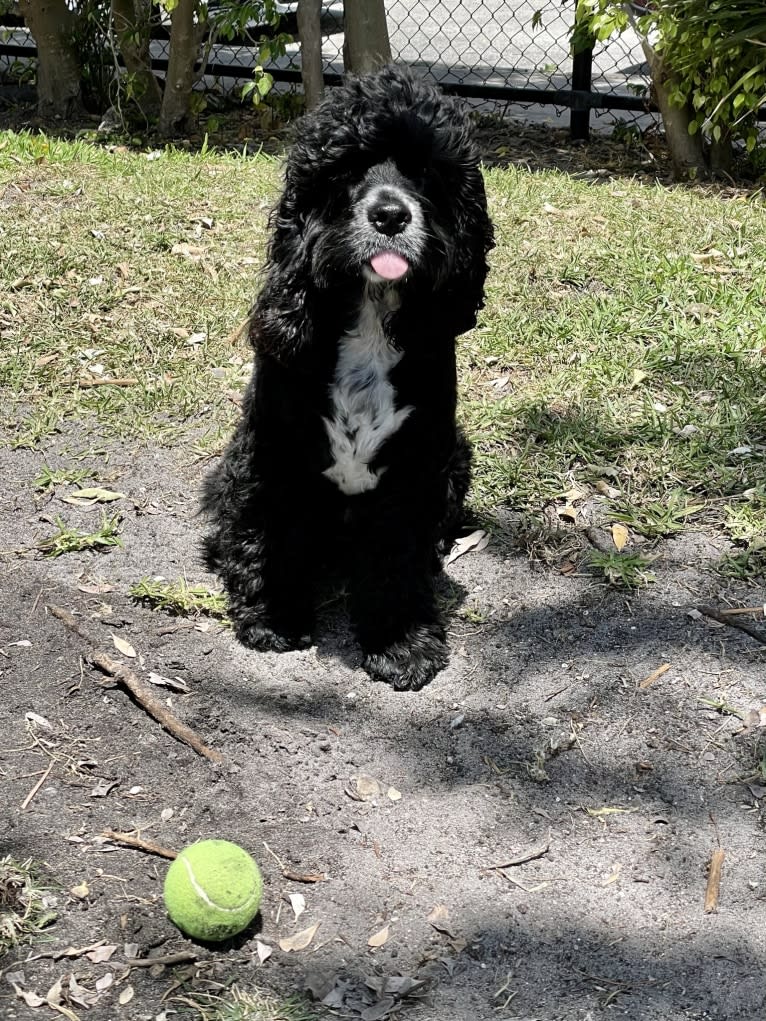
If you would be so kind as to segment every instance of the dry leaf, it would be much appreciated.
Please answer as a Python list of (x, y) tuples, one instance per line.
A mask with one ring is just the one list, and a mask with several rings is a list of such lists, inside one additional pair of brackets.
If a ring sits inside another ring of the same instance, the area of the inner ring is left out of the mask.
[(28, 722), (47, 730), (52, 731), (53, 728), (49, 721), (43, 717), (31, 711), (25, 714), (25, 720)]
[(273, 953), (273, 948), (270, 946), (256, 939), (256, 953), (261, 963), (265, 962)]
[(315, 935), (320, 923), (318, 922), (312, 926), (297, 933), (290, 937), (286, 937), (279, 940), (279, 948), (285, 952), (296, 951), (303, 950), (309, 946)]
[(602, 887), (608, 886), (618, 881), (620, 877), (621, 868), (620, 864), (616, 864), (613, 868), (611, 874), (601, 883)]
[(111, 635), (113, 642), (118, 651), (127, 657), (134, 658), (138, 655), (131, 644), (118, 636)]
[(134, 996), (134, 989), (131, 985), (127, 985), (122, 991), (119, 996), (118, 1001), (121, 1006), (124, 1006), (132, 1000)]
[(13, 986), (14, 990), (19, 998), (23, 999), (28, 1006), (35, 1008), (43, 1006), (47, 1003), (46, 999), (40, 996), (36, 993), (32, 991), (26, 991), (14, 983)]
[(390, 934), (389, 926), (387, 924), (385, 927), (370, 937), (366, 943), (372, 948), (377, 948), (382, 946), (389, 940)]
[(613, 523), (611, 527), (611, 531), (613, 542), (618, 552), (621, 552), (624, 548), (629, 539), (630, 535), (629, 531), (625, 525), (618, 523)]
[(100, 993), (102, 993), (112, 986), (114, 979), (114, 975), (109, 971), (96, 980), (95, 985), (96, 990)]
[(638, 369), (633, 369), (632, 380), (631, 386), (636, 387), (640, 385), (648, 376), (650, 374), (645, 371)]
[(359, 799), (364, 801), (373, 799), (382, 793), (382, 787), (376, 779), (366, 774), (361, 774), (356, 781), (356, 793)]
[(172, 679), (162, 676), (152, 670), (148, 675), (148, 681), (153, 684), (159, 686), (163, 686), (182, 693), (189, 693), (189, 688), (186, 682), (179, 678)]
[(105, 582), (95, 582), (85, 583), (77, 586), (78, 590), (84, 593), (93, 595), (100, 594), (105, 594), (114, 590), (114, 586)]
[(85, 954), (88, 959), (94, 963), (102, 963), (110, 960), (115, 951), (118, 949), (116, 945), (104, 945), (93, 950)]
[(61, 1004), (63, 996), (62, 995), (62, 981), (60, 977), (48, 991), (45, 998), (46, 1002), (51, 1005), (57, 1005)]
[(757, 707), (752, 707), (745, 712), (742, 717), (743, 722), (746, 728), (750, 729), (755, 728), (766, 727), (766, 705), (762, 705)]
[(109, 781), (101, 779), (97, 785), (90, 792), (90, 796), (96, 798), (107, 797), (114, 788), (119, 785), (119, 781)]
[(577, 522), (578, 513), (577, 509), (569, 504), (563, 507), (557, 507), (556, 510), (557, 515), (561, 518), (567, 518), (573, 522)]
[(87, 898), (90, 891), (87, 882), (83, 881), (82, 883), (75, 886), (70, 889), (70, 893), (76, 898), (81, 900)]
[(387, 791), (387, 797), (392, 801), (397, 801), (401, 800), (402, 796), (400, 791), (393, 787), (389, 787)]
[(180, 256), (188, 259), (192, 261), (199, 261), (206, 252), (206, 248), (201, 246), (197, 246), (186, 243), (177, 243), (171, 247), (171, 254)]
[(62, 497), (62, 501), (77, 506), (91, 506), (97, 503), (102, 503), (113, 502), (125, 498), (125, 494), (123, 493), (97, 487), (93, 488), (84, 488)]
[(476, 530), (467, 536), (458, 538), (454, 543), (446, 560), (446, 564), (450, 564), (461, 556), (471, 551), (481, 552), (489, 544), (490, 538), (488, 533), (483, 530)]
[(629, 814), (638, 810), (634, 808), (630, 808), (610, 807), (606, 806), (601, 808), (595, 809), (586, 806), (585, 810), (588, 815), (595, 818), (615, 814)]
[(68, 986), (68, 1000), (76, 1004), (88, 1008), (94, 1005), (99, 1000), (99, 994), (79, 984), (74, 974), (70, 974)]
[(289, 894), (289, 898), (295, 917), (296, 922), (300, 916), (306, 909), (306, 904), (305, 897), (299, 893)]
[(449, 923), (449, 912), (444, 904), (438, 904), (432, 910), (427, 917), (427, 921), (438, 931), (450, 936), (454, 936), (454, 933)]
[(359, 1016), (361, 1021), (382, 1021), (391, 1016), (396, 1006), (396, 1000), (391, 996), (385, 996), (376, 1003), (363, 1009)]
[(600, 494), (606, 496), (611, 499), (614, 499), (618, 497), (620, 492), (617, 488), (609, 485), (602, 480), (598, 480), (595, 485), (596, 491)]

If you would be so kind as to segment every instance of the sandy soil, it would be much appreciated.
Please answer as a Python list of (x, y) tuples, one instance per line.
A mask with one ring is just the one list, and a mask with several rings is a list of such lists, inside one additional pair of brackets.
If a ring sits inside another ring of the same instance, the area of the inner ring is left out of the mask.
[[(745, 634), (692, 614), (698, 603), (758, 603), (756, 592), (731, 592), (706, 566), (721, 550), (701, 533), (663, 544), (655, 568), (657, 582), (633, 596), (528, 560), (499, 522), (489, 547), (450, 564), (444, 596), (460, 604), (451, 618), (451, 666), (421, 693), (398, 693), (368, 680), (340, 606), (329, 612), (315, 648), (280, 656), (246, 651), (217, 623), (176, 618), (132, 603), (128, 587), (148, 574), (212, 583), (199, 564), (195, 494), (205, 465), (189, 463), (188, 453), (112, 446), (108, 453), (79, 463), (123, 493), (123, 549), (49, 559), (19, 554), (2, 556), (0, 596), (0, 706), (0, 853), (44, 862), (59, 913), (44, 942), (20, 949), (0, 964), (0, 1014), (10, 1020), (54, 1016), (49, 1008), (27, 1008), (7, 980), (43, 996), (59, 977), (95, 992), (97, 979), (111, 973), (113, 982), (88, 1009), (62, 1001), (84, 1019), (148, 1018), (190, 1008), (177, 998), (220, 992), (226, 983), (327, 997), (343, 1017), (409, 1019), (582, 1021), (602, 1015), (645, 1021), (758, 1018), (766, 1012), (766, 850), (762, 833), (766, 788), (757, 778), (758, 731), (698, 700), (701, 696), (745, 711), (764, 702), (764, 647)], [(227, 837), (249, 848), (262, 865), (267, 887), (255, 928), (226, 946), (195, 946), (168, 922), (160, 896), (166, 861), (102, 838), (106, 829), (127, 831), (176, 850), (202, 837)], [(69, 453), (93, 444), (71, 424), (48, 452), (6, 452), (0, 470), (0, 533), (5, 551), (26, 548), (54, 530), (47, 519), (64, 510), (69, 523), (96, 524), (100, 514), (36, 496), (32, 484), (42, 464), (72, 466)], [(225, 761), (216, 766), (173, 738), (84, 660), (87, 645), (45, 609), (52, 603), (73, 612), (100, 649), (119, 658), (112, 635), (131, 643), (138, 655), (127, 664), (144, 680), (150, 671), (187, 682), (190, 694), (154, 689)], [(704, 912), (708, 864), (715, 849), (725, 850), (718, 909)], [(196, 951), (196, 962), (130, 968), (128, 954), (142, 958)], [(58, 954), (100, 941), (117, 948), (108, 962)], [(277, 941), (319, 923), (307, 949), (285, 953)], [(289, 899), (303, 893), (307, 909), (296, 922)], [(310, 884), (288, 879), (285, 873), (326, 877)], [(258, 941), (274, 949), (264, 964), (257, 958)], [(50, 764), (51, 770), (25, 808), (25, 800)], [(95, 579), (111, 590), (89, 594)], [(641, 687), (665, 663), (670, 668)]]

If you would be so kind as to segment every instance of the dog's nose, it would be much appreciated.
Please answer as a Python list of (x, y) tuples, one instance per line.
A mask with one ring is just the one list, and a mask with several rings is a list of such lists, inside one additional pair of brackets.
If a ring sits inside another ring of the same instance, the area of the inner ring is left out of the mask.
[(368, 218), (378, 232), (387, 236), (393, 236), (404, 231), (413, 218), (409, 209), (401, 202), (392, 198), (378, 200), (368, 211)]

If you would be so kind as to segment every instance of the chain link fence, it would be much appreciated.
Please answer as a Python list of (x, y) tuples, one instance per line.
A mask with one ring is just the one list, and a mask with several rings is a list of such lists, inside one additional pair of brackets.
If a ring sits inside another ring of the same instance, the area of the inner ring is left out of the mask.
[[(575, 18), (576, 0), (386, 0), (386, 10), (393, 60), (411, 65), (449, 91), (462, 96), (481, 108), (513, 112), (530, 120), (551, 120), (554, 112), (570, 109), (573, 135), (586, 138), (592, 112), (599, 117), (635, 117), (646, 113), (649, 79), (639, 41), (631, 32), (577, 56), (572, 55), (570, 40)], [(205, 81), (207, 87), (233, 91), (251, 77), (264, 27), (253, 23), (242, 38), (212, 46)], [(328, 85), (338, 81), (343, 71), (343, 0), (322, 0), (323, 64)], [(297, 41), (288, 44), (286, 53), (266, 65), (278, 83), (295, 85), (300, 82), (300, 49)], [(34, 43), (18, 28), (12, 38), (0, 39), (0, 68)], [(152, 53), (159, 71), (167, 67), (167, 33), (153, 42)], [(283, 29), (295, 33), (296, 3), (282, 3)]]

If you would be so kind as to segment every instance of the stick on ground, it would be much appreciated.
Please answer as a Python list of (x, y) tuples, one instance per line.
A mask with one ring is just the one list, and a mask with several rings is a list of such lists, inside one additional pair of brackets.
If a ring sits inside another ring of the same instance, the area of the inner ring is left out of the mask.
[[(86, 658), (103, 673), (113, 677), (126, 688), (135, 701), (165, 729), (178, 740), (188, 745), (197, 753), (215, 763), (220, 763), (224, 760), (220, 753), (208, 747), (194, 731), (176, 718), (146, 687), (138, 676), (128, 668), (102, 652), (93, 651)], [(92, 649), (95, 645), (93, 638), (84, 631), (76, 619), (69, 612), (58, 606), (49, 606), (50, 613), (60, 620), (71, 630), (84, 640)]]
[(741, 621), (730, 615), (720, 612), (713, 607), (705, 606), (697, 606), (698, 612), (711, 619), (719, 623), (739, 630), (747, 634), (762, 644), (766, 645), (766, 635), (749, 625)]
[(722, 867), (725, 855), (724, 851), (720, 849), (715, 849), (712, 854), (704, 903), (704, 911), (708, 914), (717, 910), (720, 888)]
[(499, 870), (519, 866), (540, 858), (547, 854), (550, 849), (550, 843), (546, 844), (536, 849), (512, 859), (507, 860), (497, 864), (486, 866), (489, 870)]
[(126, 833), (110, 830), (105, 830), (102, 835), (106, 838), (129, 847), (162, 857), (173, 861), (177, 856), (178, 852), (155, 843), (151, 841), (146, 841), (142, 839)]

